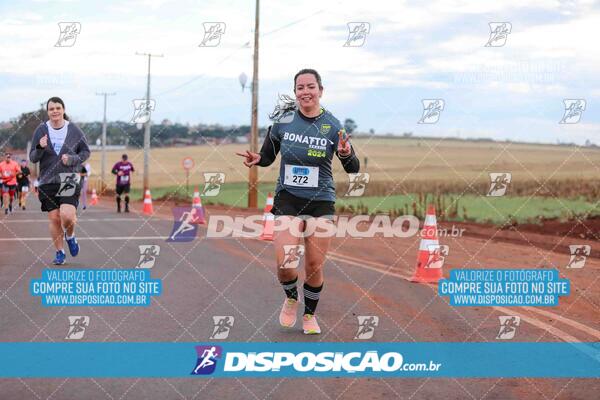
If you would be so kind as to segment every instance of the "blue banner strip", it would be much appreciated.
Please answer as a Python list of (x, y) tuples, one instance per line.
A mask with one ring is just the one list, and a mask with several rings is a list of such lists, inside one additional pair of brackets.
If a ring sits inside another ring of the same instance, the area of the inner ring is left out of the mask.
[[(192, 343), (8, 343), (0, 343), (0, 377), (46, 378), (71, 377), (254, 377), (382, 377), (547, 377), (600, 378), (600, 343), (387, 343), (254, 343), (232, 342)], [(219, 350), (212, 363), (202, 363), (202, 353), (206, 348)], [(288, 361), (288, 365), (274, 366), (272, 361), (277, 358)], [(208, 364), (212, 364), (212, 368), (203, 368)], [(317, 365), (311, 365), (317, 359)]]

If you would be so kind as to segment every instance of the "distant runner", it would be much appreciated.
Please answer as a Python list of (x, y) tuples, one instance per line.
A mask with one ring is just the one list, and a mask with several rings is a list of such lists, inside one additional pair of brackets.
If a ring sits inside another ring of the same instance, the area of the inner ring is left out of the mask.
[(6, 215), (13, 211), (13, 200), (15, 196), (17, 188), (17, 176), (21, 170), (19, 164), (13, 160), (10, 152), (5, 152), (5, 159), (0, 164), (1, 185), (3, 204), (5, 211), (5, 215)]
[(132, 164), (128, 160), (127, 154), (122, 154), (122, 160), (118, 162), (113, 166), (112, 171), (113, 174), (117, 175), (116, 184), (116, 194), (117, 212), (120, 213), (121, 211), (121, 195), (125, 192), (125, 212), (128, 213), (129, 211), (129, 203), (130, 199), (129, 196), (131, 179), (131, 175), (135, 170)]
[(83, 210), (86, 210), (87, 206), (87, 201), (88, 179), (90, 172), (91, 168), (89, 163), (87, 163), (81, 167), (80, 174), (81, 197), (82, 207)]
[(26, 199), (29, 192), (29, 186), (30, 184), (29, 177), (31, 174), (29, 167), (27, 165), (27, 160), (21, 160), (21, 164), (20, 166), (21, 172), (17, 176), (17, 189), (19, 196), (19, 205), (24, 211), (26, 208)]

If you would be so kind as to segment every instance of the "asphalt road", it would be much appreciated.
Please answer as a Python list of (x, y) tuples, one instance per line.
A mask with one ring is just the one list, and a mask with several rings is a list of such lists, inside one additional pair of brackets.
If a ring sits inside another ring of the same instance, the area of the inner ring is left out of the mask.
[[(89, 315), (90, 321), (82, 342), (207, 342), (213, 333), (213, 316), (233, 316), (234, 323), (226, 340), (257, 342), (332, 341), (353, 342), (358, 329), (357, 316), (376, 315), (380, 321), (371, 341), (424, 342), (494, 341), (499, 329), (498, 317), (502, 310), (479, 307), (457, 309), (438, 296), (434, 286), (412, 283), (369, 262), (369, 253), (360, 258), (340, 254), (330, 257), (325, 266), (325, 284), (317, 314), (323, 333), (316, 336), (304, 336), (299, 328), (285, 331), (278, 325), (278, 314), (284, 296), (276, 278), (272, 243), (253, 239), (206, 239), (200, 227), (197, 240), (186, 243), (165, 242), (173, 227), (169, 218), (157, 216), (150, 218), (136, 213), (117, 214), (111, 209), (96, 207), (81, 212), (77, 232), (82, 254), (75, 258), (68, 256), (65, 268), (136, 268), (140, 253), (139, 245), (160, 245), (160, 254), (151, 270), (152, 278), (162, 279), (163, 293), (152, 299), (151, 307), (42, 307), (39, 298), (29, 295), (30, 279), (40, 278), (42, 269), (50, 267), (54, 251), (49, 240), (46, 216), (39, 211), (37, 200), (30, 196), (28, 211), (17, 211), (0, 221), (0, 342), (64, 342), (69, 328), (68, 315)], [(600, 392), (600, 382), (590, 379), (271, 379), (4, 379), (0, 380), (0, 399), (308, 399), (390, 399), (590, 399)], [(518, 341), (558, 341), (560, 334), (552, 335), (539, 317), (539, 324), (524, 322), (519, 329)]]

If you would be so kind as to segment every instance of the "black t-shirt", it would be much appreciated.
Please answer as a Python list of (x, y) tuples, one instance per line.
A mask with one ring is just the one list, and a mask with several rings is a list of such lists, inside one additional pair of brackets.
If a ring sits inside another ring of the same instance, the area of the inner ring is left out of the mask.
[(30, 171), (28, 167), (21, 167), (21, 172), (17, 174), (17, 181), (20, 187), (21, 186), (25, 186), (29, 184), (29, 180), (28, 178), (30, 175)]

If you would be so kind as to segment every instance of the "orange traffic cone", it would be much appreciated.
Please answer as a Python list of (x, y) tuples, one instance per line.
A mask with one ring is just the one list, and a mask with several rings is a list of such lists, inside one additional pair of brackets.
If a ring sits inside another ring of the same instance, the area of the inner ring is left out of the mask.
[(443, 277), (442, 272), (440, 256), (440, 248), (437, 233), (437, 224), (436, 220), (435, 209), (433, 205), (429, 205), (422, 232), (422, 237), (420, 243), (417, 261), (417, 267), (415, 273), (411, 279), (412, 282), (425, 283), (435, 283)]
[(265, 213), (270, 213), (273, 207), (274, 199), (272, 193), (269, 192), (267, 198), (264, 210)]
[(93, 188), (92, 191), (90, 205), (93, 206), (97, 205), (98, 203), (98, 198), (97, 193), (95, 188)]
[(274, 216), (271, 212), (273, 205), (273, 197), (272, 193), (269, 193), (267, 199), (264, 210), (263, 219), (264, 224), (263, 231), (260, 237), (261, 240), (273, 241), (274, 223)]
[(193, 197), (192, 212), (195, 214), (191, 223), (194, 224), (206, 224), (204, 209), (202, 205), (199, 191), (197, 187), (195, 187)]
[(153, 213), (153, 208), (150, 190), (145, 190), (143, 209), (143, 213), (147, 215), (152, 215)]

